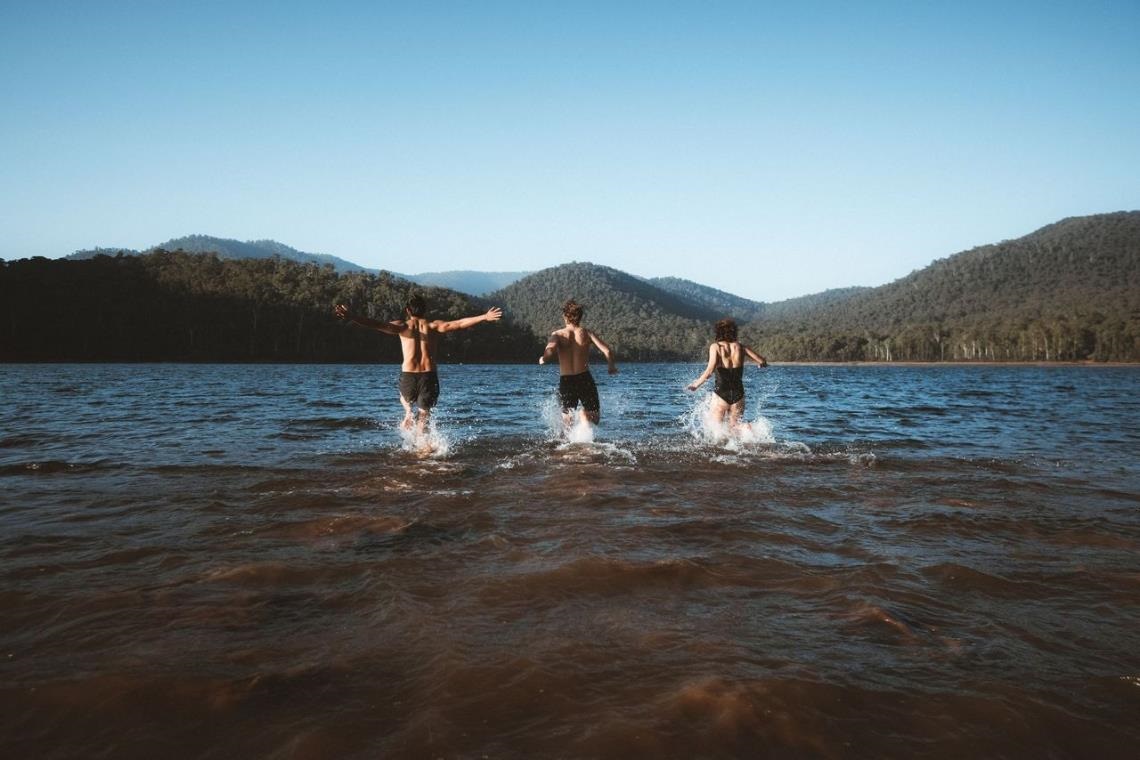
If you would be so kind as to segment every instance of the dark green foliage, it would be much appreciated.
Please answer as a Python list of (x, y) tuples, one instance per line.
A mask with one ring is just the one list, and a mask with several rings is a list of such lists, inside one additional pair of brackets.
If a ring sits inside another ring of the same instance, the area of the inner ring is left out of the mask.
[(754, 301), (685, 279), (670, 277), (650, 278), (648, 282), (677, 296), (692, 306), (705, 312), (706, 318), (714, 321), (727, 316), (742, 322), (768, 318), (800, 318), (819, 308), (840, 302), (860, 293), (872, 290), (865, 287), (853, 287), (827, 290), (823, 292), (772, 303)]
[(768, 310), (751, 325), (774, 356), (784, 360), (940, 361), (945, 360), (1018, 361), (1140, 361), (1140, 211), (1066, 219), (1016, 240), (981, 247), (943, 259), (888, 285), (858, 292), (805, 312), (790, 314)]
[[(212, 255), (159, 251), (144, 255), (101, 256), (73, 261), (36, 258), (4, 263), (0, 270), (0, 361), (400, 361), (399, 339), (342, 323), (332, 316), (332, 305), (342, 301), (361, 314), (384, 320), (400, 318), (406, 298), (413, 289), (425, 293), (432, 318), (452, 319), (482, 313), (488, 305), (456, 292), (437, 288), (424, 289), (389, 274), (337, 273), (331, 268), (271, 258), (228, 260)], [(539, 349), (539, 338), (506, 320), (449, 334), (440, 340), (441, 361), (513, 361), (532, 357)]]
[(854, 287), (830, 289), (822, 292), (776, 302), (760, 304), (761, 308), (756, 318), (781, 319), (802, 319), (819, 309), (843, 302), (857, 295), (871, 291), (871, 287)]
[(649, 278), (648, 282), (676, 296), (705, 314), (704, 319), (715, 321), (725, 316), (729, 316), (739, 321), (747, 321), (758, 317), (765, 309), (765, 304), (735, 295), (685, 279), (673, 277)]
[[(1049, 360), (1140, 361), (1140, 211), (1066, 219), (1022, 238), (957, 254), (883, 287), (841, 289), (770, 304), (758, 303), (673, 277), (647, 281), (601, 265), (574, 263), (537, 272), (507, 286), (484, 301), (442, 288), (426, 288), (432, 316), (448, 319), (480, 313), (491, 303), (504, 307), (504, 322), (455, 333), (442, 340), (442, 361), (534, 361), (550, 331), (562, 326), (561, 305), (572, 296), (586, 307), (584, 323), (613, 345), (620, 360), (703, 360), (715, 319), (730, 315), (742, 323), (740, 339), (775, 361), (1026, 361)], [(99, 255), (83, 260), (30, 259), (0, 263), (0, 360), (397, 361), (400, 353), (397, 339), (338, 323), (331, 315), (332, 304), (342, 301), (373, 319), (397, 319), (414, 284), (389, 273), (336, 273), (330, 265), (302, 264), (278, 258), (229, 259), (212, 255), (159, 251), (143, 255)]]
[(710, 310), (658, 287), (649, 282), (608, 267), (576, 262), (536, 272), (491, 295), (490, 300), (499, 303), (521, 323), (539, 335), (546, 335), (563, 326), (561, 307), (567, 299), (574, 298), (585, 306), (583, 324), (596, 332), (614, 348), (619, 360), (648, 361), (690, 359), (701, 355), (712, 337)]

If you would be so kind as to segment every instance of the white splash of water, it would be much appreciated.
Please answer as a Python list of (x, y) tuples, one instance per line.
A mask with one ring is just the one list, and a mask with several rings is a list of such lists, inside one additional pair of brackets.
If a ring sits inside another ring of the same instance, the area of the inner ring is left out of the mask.
[(697, 398), (688, 410), (679, 417), (682, 425), (698, 443), (722, 446), (730, 450), (737, 451), (758, 445), (768, 445), (776, 442), (771, 421), (757, 412), (752, 420), (743, 419), (735, 425), (731, 425), (726, 416), (721, 417), (714, 401), (714, 394), (706, 393)]
[[(538, 410), (547, 430), (549, 443), (555, 444), (553, 452), (557, 454), (557, 461), (566, 464), (599, 463), (604, 462), (621, 466), (629, 466), (637, 463), (637, 456), (631, 449), (614, 443), (596, 441), (597, 427), (582, 416), (579, 410), (574, 410), (569, 417), (569, 425), (566, 417), (562, 414), (560, 401), (556, 393), (543, 398)], [(547, 448), (543, 448), (540, 458), (545, 459), (552, 451)], [(512, 463), (501, 465), (506, 468), (516, 466)], [(535, 458), (528, 454), (528, 459)]]
[(555, 440), (562, 437), (563, 429), (563, 422), (558, 397), (553, 394), (544, 397), (539, 407), (539, 414), (547, 430), (551, 440)]
[(594, 426), (586, 419), (576, 412), (574, 412), (573, 422), (569, 427), (565, 429), (565, 437), (568, 442), (579, 444), (588, 444), (594, 442)]
[(401, 449), (422, 456), (438, 459), (446, 458), (449, 454), (452, 442), (449, 435), (438, 427), (436, 418), (434, 416), (429, 419), (425, 428), (421, 433), (414, 424), (407, 428), (400, 426), (398, 430), (401, 438)]
[(593, 443), (595, 439), (594, 434), (595, 427), (576, 410), (572, 411), (571, 423), (567, 426), (565, 417), (562, 412), (559, 398), (555, 393), (544, 398), (540, 408), (540, 414), (548, 431), (551, 440), (580, 444), (586, 444)]

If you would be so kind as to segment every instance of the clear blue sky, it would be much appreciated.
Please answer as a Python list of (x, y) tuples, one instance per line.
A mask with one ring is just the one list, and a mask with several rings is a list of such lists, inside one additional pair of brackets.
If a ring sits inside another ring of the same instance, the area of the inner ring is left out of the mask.
[(844, 285), (880, 285), (961, 249), (1018, 236), (1066, 216), (1140, 208), (1140, 2), (659, 3), (71, 2), (0, 0), (0, 257), (57, 256), (93, 246), (147, 247), (191, 232), (243, 239), (273, 238), (297, 248), (400, 271), (536, 269), (574, 260), (607, 264), (642, 276), (678, 275), (759, 300), (775, 300)]

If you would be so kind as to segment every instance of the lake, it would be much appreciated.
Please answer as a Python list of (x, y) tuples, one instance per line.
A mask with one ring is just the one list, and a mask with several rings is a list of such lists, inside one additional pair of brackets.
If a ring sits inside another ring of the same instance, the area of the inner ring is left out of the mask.
[(685, 392), (702, 365), (625, 365), (615, 377), (596, 366), (603, 418), (590, 443), (566, 443), (557, 432), (556, 368), (533, 366), (442, 366), (435, 455), (422, 458), (402, 440), (395, 365), (0, 365), (0, 531), (0, 749), (6, 757), (534, 758), (723, 757), (1135, 757), (1140, 729), (1140, 369), (1131, 367), (881, 366), (778, 366), (744, 373), (753, 441), (710, 438), (700, 423), (708, 392)]

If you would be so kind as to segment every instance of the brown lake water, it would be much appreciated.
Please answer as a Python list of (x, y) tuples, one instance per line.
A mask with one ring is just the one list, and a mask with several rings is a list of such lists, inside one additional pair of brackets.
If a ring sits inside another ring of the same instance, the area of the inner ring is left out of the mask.
[(239, 758), (1136, 757), (1140, 730), (1140, 369), (1100, 367), (776, 367), (746, 371), (752, 442), (711, 440), (698, 425), (703, 396), (684, 392), (698, 365), (630, 365), (614, 378), (598, 374), (604, 418), (591, 443), (565, 443), (552, 428), (555, 376), (547, 367), (443, 366), (436, 455), (423, 459), (403, 445), (393, 366), (0, 365), (0, 755), (13, 758)]

